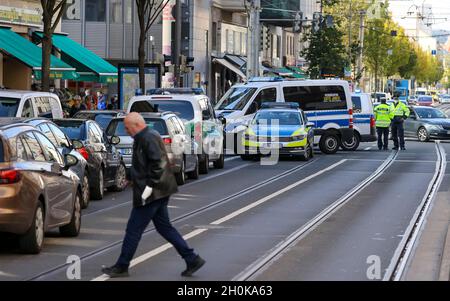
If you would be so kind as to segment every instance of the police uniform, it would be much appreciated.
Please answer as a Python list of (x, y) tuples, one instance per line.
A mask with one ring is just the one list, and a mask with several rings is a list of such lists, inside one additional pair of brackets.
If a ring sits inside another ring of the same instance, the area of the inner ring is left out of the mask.
[[(394, 149), (398, 149), (399, 147), (403, 150), (405, 149), (404, 130), (404, 120), (408, 118), (410, 114), (409, 108), (402, 102), (397, 99), (396, 98), (396, 102), (392, 104), (391, 108), (392, 130), (392, 135), (394, 142)], [(400, 141), (400, 146), (399, 144)]]
[(379, 150), (388, 150), (389, 134), (389, 129), (391, 125), (391, 106), (387, 105), (386, 103), (382, 103), (376, 107), (374, 111), (375, 113), (376, 126), (377, 130), (378, 140), (378, 146)]

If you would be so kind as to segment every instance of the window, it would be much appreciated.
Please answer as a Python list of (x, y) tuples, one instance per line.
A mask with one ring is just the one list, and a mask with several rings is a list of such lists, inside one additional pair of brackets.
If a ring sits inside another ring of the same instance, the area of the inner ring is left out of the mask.
[(46, 123), (43, 123), (38, 126), (38, 127), (45, 136), (56, 146), (58, 146), (59, 145), (55, 137), (50, 129)]
[(122, 23), (122, 0), (111, 0), (110, 5), (110, 22), (113, 23)]
[(286, 102), (294, 102), (299, 103), (301, 109), (308, 111), (333, 110), (346, 110), (347, 106), (345, 90), (342, 86), (295, 86), (291, 87), (283, 87), (284, 97)]
[(86, 21), (91, 22), (105, 22), (106, 16), (106, 0), (85, 0), (85, 7)]
[(239, 87), (235, 87), (237, 88), (232, 88), (228, 90), (228, 91), (224, 96), (219, 103), (216, 108), (218, 110), (243, 110), (249, 100), (254, 94), (257, 89), (255, 88)]
[(80, 20), (81, 14), (81, 0), (67, 0), (67, 4), (65, 13), (63, 15), (63, 20)]
[(18, 98), (0, 97), (0, 117), (16, 117), (17, 111), (21, 100), (22, 99)]
[(227, 48), (227, 53), (234, 53), (234, 31), (226, 29)]
[(163, 111), (168, 111), (173, 112), (180, 118), (186, 120), (190, 120), (194, 119), (194, 110), (192, 105), (189, 101), (175, 100), (166, 101), (164, 100), (150, 100), (153, 105), (157, 104), (159, 106), (159, 110), (165, 112)]
[(52, 124), (48, 124), (51, 130), (55, 136), (57, 141), (57, 144), (54, 144), (61, 147), (65, 147), (69, 148), (70, 147), (70, 143), (66, 136), (65, 136), (64, 132), (54, 125)]
[(255, 99), (255, 101), (258, 105), (258, 109), (261, 107), (262, 103), (269, 102), (276, 102), (277, 98), (277, 92), (276, 88), (270, 88), (262, 90), (258, 93), (258, 94)]
[(43, 150), (46, 157), (47, 157), (48, 161), (57, 163), (61, 165), (63, 165), (64, 164), (62, 158), (60, 154), (51, 141), (45, 136), (41, 133), (37, 132), (35, 132), (35, 134), (39, 140), (42, 145)]
[(185, 129), (182, 123), (178, 118), (174, 117), (173, 116), (172, 120), (179, 133), (179, 134), (183, 134), (185, 133)]
[(88, 128), (89, 136), (88, 140), (89, 140), (90, 143), (100, 143), (102, 142), (102, 138), (100, 134), (97, 130), (94, 124), (90, 124)]
[(35, 103), (37, 108), (38, 114), (39, 117), (43, 117), (52, 118), (52, 111), (50, 102), (48, 97), (35, 97)]
[(23, 136), (24, 140), (23, 140), (28, 147), (31, 153), (30, 155), (31, 155), (29, 159), (42, 162), (45, 162), (46, 160), (44, 153), (38, 141), (33, 133), (34, 132), (28, 132), (24, 135)]
[(217, 50), (217, 22), (213, 22), (212, 25), (212, 49), (213, 51)]
[(18, 137), (16, 140), (16, 148), (17, 160), (20, 161), (27, 161), (28, 159), (28, 155), (32, 153), (31, 152), (25, 148), (26, 143), (25, 145), (22, 141), (22, 138)]
[(34, 113), (32, 105), (31, 99), (26, 99), (24, 105), (23, 104), (22, 115), (20, 116), (27, 118), (29, 118), (34, 117)]
[(173, 134), (177, 134), (177, 131), (175, 125), (173, 123), (172, 118), (171, 118), (167, 120), (166, 123), (168, 129), (170, 134), (175, 135)]
[(101, 143), (105, 143), (104, 134), (103, 130), (102, 130), (98, 124), (94, 123), (93, 125), (96, 132), (96, 133), (100, 138)]
[(126, 24), (131, 24), (132, 22), (132, 0), (124, 0), (124, 20)]
[(207, 100), (208, 99), (201, 99), (199, 102), (200, 107), (202, 111), (202, 116), (203, 120), (208, 120), (212, 119), (214, 115)]
[(354, 113), (360, 113), (362, 112), (361, 97), (357, 96), (353, 96), (352, 98), (353, 110)]

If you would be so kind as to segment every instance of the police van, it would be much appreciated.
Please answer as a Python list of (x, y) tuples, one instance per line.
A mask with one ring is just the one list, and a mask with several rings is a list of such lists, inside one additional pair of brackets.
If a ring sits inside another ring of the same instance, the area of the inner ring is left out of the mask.
[(341, 146), (343, 150), (352, 151), (358, 149), (360, 142), (372, 142), (377, 141), (376, 129), (375, 124), (374, 109), (370, 94), (364, 93), (353, 93), (351, 97), (352, 97), (353, 112), (354, 134), (353, 138), (349, 141), (343, 141)]
[(229, 142), (234, 140), (234, 151), (238, 151), (239, 143), (248, 123), (264, 102), (293, 102), (298, 103), (300, 107), (306, 114), (309, 121), (314, 123), (314, 144), (319, 146), (322, 152), (328, 154), (333, 154), (337, 152), (343, 141), (350, 141), (354, 138), (353, 123), (353, 113), (351, 95), (348, 82), (340, 80), (286, 80), (282, 78), (252, 78), (247, 83), (234, 85), (221, 99), (215, 107), (216, 114), (226, 119), (225, 133), (227, 137), (225, 146), (230, 149)]

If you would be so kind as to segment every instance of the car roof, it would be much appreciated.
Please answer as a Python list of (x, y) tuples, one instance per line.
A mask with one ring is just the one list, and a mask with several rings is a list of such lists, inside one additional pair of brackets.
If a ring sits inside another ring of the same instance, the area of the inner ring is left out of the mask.
[(4, 97), (21, 98), (28, 96), (47, 96), (58, 97), (56, 94), (45, 92), (32, 91), (20, 90), (7, 90), (9, 89), (1, 90), (0, 88), (0, 97)]
[(138, 101), (159, 100), (170, 100), (185, 101), (189, 101), (191, 102), (206, 98), (209, 99), (209, 97), (205, 95), (200, 95), (180, 94), (171, 94), (169, 95), (153, 95), (137, 96), (133, 97), (130, 101)]
[(294, 112), (301, 113), (302, 111), (303, 110), (299, 109), (283, 108), (263, 108), (265, 109), (261, 109), (257, 112), (268, 111), (285, 112)]
[(86, 119), (81, 119), (69, 118), (65, 118), (63, 119), (52, 119), (53, 122), (57, 124), (72, 123), (77, 123), (82, 124), (86, 122), (93, 122), (92, 120)]
[(276, 81), (270, 82), (272, 81), (261, 81), (249, 82), (235, 85), (231, 88), (245, 87), (250, 88), (257, 88), (269, 86), (276, 86), (280, 85), (289, 86), (328, 86), (341, 85), (348, 86), (348, 82), (343, 80), (332, 80), (322, 79), (320, 80), (288, 80)]
[(82, 111), (78, 111), (76, 114), (84, 113), (99, 114), (116, 114), (125, 112), (122, 110), (80, 110)]
[[(175, 113), (167, 111), (168, 112), (153, 112), (155, 113), (150, 112), (146, 112), (138, 113), (144, 118), (156, 118), (165, 119), (169, 117), (177, 116)], [(113, 120), (123, 120), (127, 117), (125, 116), (119, 116), (112, 119)]]
[(428, 106), (412, 106), (413, 108), (424, 109), (435, 109), (439, 110), (440, 109)]

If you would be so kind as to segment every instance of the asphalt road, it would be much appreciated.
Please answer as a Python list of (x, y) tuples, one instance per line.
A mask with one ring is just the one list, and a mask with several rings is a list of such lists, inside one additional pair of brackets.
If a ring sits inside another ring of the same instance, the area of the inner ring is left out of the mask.
[[(224, 170), (215, 170), (195, 181), (188, 181), (170, 201), (170, 214), (176, 228), (188, 238), (188, 242), (208, 263), (189, 280), (231, 280), (266, 255), (290, 235), (371, 175), (391, 156), (392, 152), (379, 152), (373, 144), (363, 144), (358, 152), (343, 152), (329, 156), (318, 153), (311, 162), (285, 159), (272, 166), (263, 166), (255, 161), (243, 161), (237, 157), (228, 157)], [(435, 144), (407, 141), (407, 152), (400, 152), (388, 169), (374, 182), (360, 191), (342, 207), (253, 276), (256, 280), (367, 280), (368, 255), (379, 256), (383, 272), (387, 268), (403, 234), (426, 191), (435, 171), (437, 157)], [(68, 256), (75, 255), (81, 258), (81, 280), (108, 280), (100, 271), (102, 265), (112, 265), (118, 257), (126, 224), (131, 208), (131, 189), (118, 193), (107, 193), (104, 200), (92, 202), (83, 215), (81, 235), (76, 238), (61, 238), (57, 232), (48, 233), (42, 254), (36, 255), (19, 254), (14, 240), (4, 236), (0, 245), (0, 280), (67, 280)], [(143, 237), (127, 280), (186, 280), (179, 275), (185, 267), (184, 262), (150, 225)], [(450, 152), (450, 144), (444, 144), (446, 151)]]

